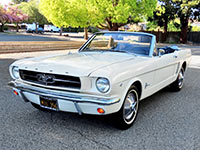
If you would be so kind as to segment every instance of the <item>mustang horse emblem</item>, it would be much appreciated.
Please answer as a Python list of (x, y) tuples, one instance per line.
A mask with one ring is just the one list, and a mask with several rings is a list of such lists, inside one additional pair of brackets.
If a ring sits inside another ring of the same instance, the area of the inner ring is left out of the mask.
[(50, 84), (55, 83), (55, 79), (54, 81), (55, 77), (56, 76), (43, 74), (38, 74), (36, 77), (38, 81), (39, 81), (46, 84)]

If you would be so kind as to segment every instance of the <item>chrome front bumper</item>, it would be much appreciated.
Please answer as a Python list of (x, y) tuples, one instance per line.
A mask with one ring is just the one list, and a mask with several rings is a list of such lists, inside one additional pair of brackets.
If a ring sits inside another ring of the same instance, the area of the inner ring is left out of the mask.
[(18, 91), (20, 96), (22, 97), (25, 102), (29, 102), (29, 101), (24, 94), (24, 92), (27, 92), (36, 95), (40, 96), (44, 96), (62, 100), (69, 101), (73, 102), (79, 114), (81, 114), (81, 112), (79, 108), (79, 103), (87, 103), (101, 105), (107, 106), (115, 104), (119, 102), (121, 100), (118, 98), (102, 98), (91, 96), (85, 95), (87, 94), (76, 93), (65, 91), (54, 90), (40, 87), (34, 86), (30, 84), (24, 83), (25, 82), (15, 80), (8, 83), (8, 85), (14, 89), (18, 89), (16, 90)]

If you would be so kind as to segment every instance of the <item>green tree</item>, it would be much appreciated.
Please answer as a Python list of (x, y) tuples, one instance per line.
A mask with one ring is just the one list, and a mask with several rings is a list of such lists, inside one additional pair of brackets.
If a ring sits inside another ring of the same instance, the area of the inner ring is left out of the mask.
[(160, 6), (154, 13), (154, 17), (149, 19), (151, 21), (155, 20), (154, 21), (161, 27), (164, 27), (164, 32), (167, 33), (167, 29), (169, 25), (169, 22), (175, 20), (173, 19), (179, 18), (180, 20), (180, 27), (181, 31), (180, 42), (182, 43), (186, 43), (187, 41), (187, 36), (189, 20), (190, 21), (196, 20), (200, 18), (200, 0), (159, 0), (159, 4)]
[(180, 20), (178, 19), (173, 20), (175, 21), (170, 21), (168, 24), (168, 31), (176, 32), (180, 32), (181, 31), (180, 26)]
[(180, 19), (181, 29), (181, 35), (180, 39), (181, 43), (187, 43), (187, 36), (189, 20), (194, 20), (199, 19), (200, 15), (200, 0), (173, 0), (174, 7), (178, 10), (177, 11), (176, 13)]
[(168, 30), (168, 26), (169, 22), (175, 19), (176, 17), (176, 8), (174, 8), (172, 0), (161, 0), (163, 1), (159, 1), (158, 5), (155, 12), (154, 13), (153, 17), (152, 17), (148, 19), (151, 23), (152, 21), (155, 22), (158, 26), (163, 27), (164, 27), (164, 31), (165, 39), (166, 39), (167, 32)]
[(28, 0), (13, 0), (11, 1), (15, 4), (20, 4), (22, 2), (28, 2)]
[(157, 2), (156, 0), (112, 0), (114, 1), (108, 0), (92, 0), (92, 5), (99, 10), (97, 11), (100, 12), (102, 19), (99, 24), (98, 27), (102, 28), (103, 29), (107, 29), (113, 31), (117, 31), (119, 27), (120, 27), (132, 22), (136, 22), (140, 21), (140, 20), (153, 15), (153, 11), (155, 10)]
[(198, 26), (192, 26), (192, 31), (195, 32), (200, 32), (200, 27)]
[(44, 16), (44, 15), (41, 14), (39, 10), (39, 0), (31, 0), (27, 2), (24, 2), (20, 3), (19, 8), (20, 6), (21, 10), (29, 16), (27, 23), (33, 23), (33, 21), (36, 25), (36, 34), (37, 32), (37, 26), (39, 25), (43, 25), (49, 22), (47, 20)]
[(40, 3), (40, 8), (45, 17), (56, 26), (61, 27), (78, 27), (85, 28), (85, 36), (86, 40), (88, 38), (87, 29), (90, 25), (96, 25), (98, 21), (98, 9), (97, 11), (94, 7), (93, 9), (90, 2), (89, 4), (87, 0), (53, 0), (55, 1), (49, 0), (41, 0)]
[(147, 17), (152, 15), (157, 2), (156, 0), (99, 0), (44, 0), (40, 0), (40, 8), (42, 12), (47, 18), (51, 22), (55, 25), (59, 27), (63, 26), (66, 27), (81, 27), (86, 28), (90, 26), (96, 26), (104, 29), (113, 30), (118, 30), (118, 28), (130, 22), (139, 20), (139, 19)]

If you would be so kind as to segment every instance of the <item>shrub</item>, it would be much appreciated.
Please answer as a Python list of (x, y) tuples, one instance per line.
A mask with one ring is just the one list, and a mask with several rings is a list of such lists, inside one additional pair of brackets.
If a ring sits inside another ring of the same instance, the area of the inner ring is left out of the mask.
[(3, 30), (8, 30), (8, 26), (6, 25), (4, 25)]

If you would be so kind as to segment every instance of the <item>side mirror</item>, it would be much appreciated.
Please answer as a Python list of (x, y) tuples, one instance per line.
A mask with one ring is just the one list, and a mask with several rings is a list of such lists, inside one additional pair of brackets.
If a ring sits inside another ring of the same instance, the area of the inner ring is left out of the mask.
[(158, 49), (158, 56), (161, 56), (165, 54), (165, 50), (161, 49)]

